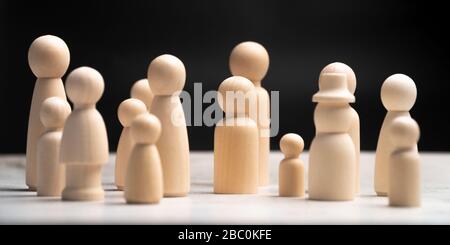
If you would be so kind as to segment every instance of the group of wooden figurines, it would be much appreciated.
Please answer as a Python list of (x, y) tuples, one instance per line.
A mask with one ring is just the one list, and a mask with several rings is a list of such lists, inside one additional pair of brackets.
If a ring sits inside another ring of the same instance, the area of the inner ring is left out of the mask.
[[(356, 86), (355, 76), (351, 68), (341, 63), (333, 63), (322, 69), (319, 80), (319, 91), (313, 97), (313, 101), (318, 103), (315, 110), (314, 119), (316, 130), (316, 135), (310, 146), (308, 180), (308, 191), (309, 199), (318, 200), (339, 201), (352, 200), (359, 191), (360, 187), (359, 166), (359, 117), (357, 112), (348, 104), (355, 101), (354, 93)], [(395, 74), (386, 79), (381, 88), (381, 99), (384, 106), (388, 111), (380, 131), (376, 154), (374, 186), (378, 196), (388, 196), (389, 205), (410, 207), (421, 206), (420, 165), (417, 143), (419, 139), (419, 126), (410, 116), (409, 111), (415, 103), (417, 91), (413, 80), (403, 74)], [(305, 197), (305, 172), (303, 162), (298, 158), (304, 146), (303, 138), (296, 134), (287, 134), (281, 138), (280, 147), (285, 156), (280, 165), (279, 176), (279, 196)]]
[[(100, 73), (91, 67), (81, 67), (74, 70), (68, 75), (64, 86), (61, 78), (68, 68), (70, 59), (69, 49), (63, 40), (55, 36), (47, 35), (38, 38), (31, 44), (28, 55), (30, 68), (37, 78), (30, 111), (27, 145), (26, 183), (30, 190), (36, 190), (38, 196), (61, 196), (63, 200), (87, 201), (104, 199), (104, 191), (102, 187), (102, 166), (108, 162), (109, 152), (107, 133), (102, 116), (96, 109), (96, 104), (104, 92), (104, 82)], [(123, 190), (127, 203), (157, 203), (164, 196), (186, 196), (190, 187), (189, 148), (187, 131), (182, 106), (177, 94), (182, 90), (185, 82), (185, 69), (183, 63), (177, 58), (171, 55), (161, 55), (152, 61), (148, 70), (148, 79), (152, 81), (151, 89), (146, 79), (138, 82), (133, 86), (131, 93), (134, 98), (128, 99), (121, 103), (118, 110), (119, 121), (124, 127), (117, 150), (115, 181), (118, 189)], [(179, 116), (178, 124), (172, 123), (173, 115)], [(66, 94), (74, 106), (73, 112), (66, 99)]]
[[(109, 152), (106, 128), (102, 117), (95, 105), (103, 94), (104, 82), (100, 72), (88, 67), (81, 67), (74, 70), (68, 75), (64, 86), (61, 78), (68, 69), (70, 58), (69, 49), (63, 40), (55, 36), (48, 35), (37, 38), (31, 45), (28, 55), (30, 68), (37, 78), (30, 111), (27, 144), (27, 155), (26, 182), (30, 190), (36, 190), (39, 196), (61, 196), (63, 200), (89, 201), (103, 199), (104, 193), (101, 183), (102, 166), (108, 162)], [(123, 129), (119, 141), (115, 163), (115, 183), (118, 189), (123, 191), (127, 203), (158, 203), (162, 197), (177, 197), (187, 195), (190, 189), (189, 143), (183, 109), (178, 95), (183, 89), (186, 78), (185, 66), (177, 57), (165, 54), (156, 58), (150, 63), (146, 78), (136, 82), (131, 89), (131, 98), (119, 104), (118, 117)], [(233, 76), (223, 81), (218, 88), (218, 102), (226, 116), (216, 124), (214, 140), (214, 192), (220, 194), (246, 194), (257, 193), (257, 187), (269, 184), (270, 120), (270, 110), (269, 93), (260, 85), (269, 68), (269, 55), (263, 46), (254, 42), (244, 42), (235, 47), (230, 56), (230, 69)], [(313, 101), (318, 103), (314, 115), (316, 134), (310, 149), (308, 194), (310, 199), (325, 200), (352, 200), (359, 189), (359, 114), (348, 104), (355, 101), (356, 78), (351, 68), (341, 63), (332, 63), (323, 69), (319, 78), (319, 92), (313, 96)], [(391, 205), (408, 206), (420, 205), (420, 170), (417, 146), (419, 128), (408, 112), (416, 100), (416, 89), (414, 83), (408, 76), (398, 74), (390, 77), (384, 82), (381, 92), (382, 101), (388, 112), (380, 133), (376, 156), (375, 189), (378, 195), (388, 195)], [(295, 134), (287, 134), (280, 140), (280, 147), (285, 156), (279, 168), (279, 195), (304, 197), (305, 193), (305, 171), (300, 156), (304, 146), (303, 138)], [(244, 103), (240, 104), (240, 98), (235, 94), (244, 94)], [(66, 94), (74, 106), (73, 112), (67, 101)]]

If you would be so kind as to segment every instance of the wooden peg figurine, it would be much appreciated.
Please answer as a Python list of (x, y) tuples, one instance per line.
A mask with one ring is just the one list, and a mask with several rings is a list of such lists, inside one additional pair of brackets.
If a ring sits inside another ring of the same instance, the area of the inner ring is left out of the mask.
[(120, 122), (124, 128), (123, 129), (119, 141), (117, 148), (116, 158), (115, 165), (115, 184), (119, 190), (123, 190), (128, 163), (132, 148), (133, 148), (134, 142), (131, 136), (131, 132), (130, 127), (133, 120), (138, 116), (143, 113), (147, 113), (147, 108), (143, 102), (137, 99), (130, 98), (124, 101), (119, 105), (118, 112), (118, 117)]
[(225, 118), (218, 122), (215, 129), (214, 138), (214, 192), (218, 194), (252, 194), (257, 192), (258, 182), (258, 168), (259, 164), (258, 160), (259, 138), (257, 124), (248, 116), (251, 109), (256, 110), (254, 102), (256, 101), (254, 85), (246, 78), (238, 76), (234, 76), (223, 81), (219, 87), (218, 94), (218, 100), (220, 107), (225, 111)]
[(390, 155), (389, 160), (389, 189), (388, 194), (390, 206), (394, 206), (413, 207), (420, 206), (421, 202), (420, 185), (421, 182), (419, 153), (417, 149), (417, 144), (420, 132), (418, 124), (410, 117), (397, 117), (391, 124), (389, 129), (391, 141), (393, 146), (393, 151)]
[[(354, 108), (350, 107), (352, 112), (352, 122), (349, 131), (350, 136), (355, 146), (356, 160), (355, 191), (358, 194), (360, 190), (360, 121), (359, 116), (357, 112)], [(350, 93), (354, 95), (356, 90), (356, 84), (357, 86), (356, 77), (354, 72), (348, 65), (339, 62), (335, 62), (328, 65), (321, 71), (321, 75), (325, 73), (341, 73), (346, 74), (347, 78), (347, 86)]]
[(159, 202), (163, 196), (163, 176), (159, 153), (155, 145), (161, 133), (161, 124), (156, 116), (146, 113), (138, 116), (131, 125), (131, 134), (136, 144), (134, 146), (129, 159), (129, 163), (126, 175), (125, 188), (125, 192), (124, 192), (127, 203), (150, 204)]
[(28, 54), (28, 59), (29, 65), (33, 73), (37, 78), (34, 88), (29, 117), (27, 137), (26, 156), (26, 183), (30, 190), (36, 190), (37, 180), (36, 148), (38, 139), (45, 129), (40, 119), (41, 106), (44, 100), (51, 97), (58, 97), (66, 101), (66, 96), (61, 78), (66, 72), (68, 68), (70, 60), (70, 55), (69, 50), (65, 42), (58, 37), (50, 35), (45, 35), (34, 40), (29, 49)]
[(184, 64), (176, 57), (171, 55), (165, 54), (154, 59), (149, 66), (148, 71), (148, 80), (154, 97), (150, 111), (153, 114), (161, 121), (162, 129), (161, 135), (157, 143), (157, 147), (161, 158), (163, 172), (164, 188), (164, 197), (175, 197), (186, 196), (190, 189), (190, 180), (189, 145), (186, 122), (182, 105), (180, 101), (179, 94), (184, 87), (186, 76)]
[(141, 79), (134, 83), (131, 89), (131, 97), (137, 99), (141, 100), (146, 106), (149, 110), (150, 110), (153, 99), (153, 94), (151, 90), (147, 79)]
[(396, 118), (405, 116), (410, 118), (410, 114), (409, 112), (415, 103), (417, 95), (417, 92), (415, 84), (413, 80), (407, 76), (402, 74), (396, 74), (387, 78), (384, 82), (381, 89), (381, 99), (383, 104), (387, 111), (387, 113), (380, 131), (377, 146), (375, 160), (375, 176), (374, 181), (375, 191), (378, 196), (385, 196), (388, 194), (389, 184), (389, 168), (388, 163), (390, 155), (394, 149), (389, 134), (389, 127)]
[(269, 168), (268, 168), (270, 148), (270, 99), (267, 90), (261, 86), (261, 82), (265, 77), (269, 67), (269, 56), (267, 50), (259, 43), (249, 41), (238, 44), (231, 52), (229, 63), (230, 69), (233, 76), (242, 76), (250, 80), (254, 84), (257, 98), (257, 110), (255, 114), (249, 116), (257, 123), (259, 131), (259, 185), (262, 186), (268, 185), (269, 181)]
[(352, 113), (349, 103), (354, 101), (354, 97), (347, 88), (347, 82), (346, 75), (341, 73), (323, 73), (319, 80), (319, 92), (313, 96), (313, 102), (319, 102), (314, 113), (314, 122), (317, 130), (317, 134), (311, 144), (310, 150), (309, 177), (309, 198), (315, 200), (341, 201), (352, 200), (355, 194), (355, 165), (356, 157), (354, 144), (348, 132), (352, 121)]
[(64, 165), (60, 164), (59, 159), (60, 147), (63, 127), (66, 119), (71, 112), (71, 108), (67, 101), (58, 97), (50, 97), (43, 102), (41, 107), (40, 118), (45, 130), (38, 140), (37, 145), (37, 196), (61, 196), (61, 194), (65, 184), (65, 170)]
[(102, 170), (103, 165), (108, 162), (109, 154), (107, 134), (105, 125), (102, 116), (96, 109), (96, 104), (103, 94), (104, 88), (104, 82), (100, 73), (92, 68), (86, 67), (80, 67), (71, 72), (67, 78), (66, 85), (67, 95), (74, 105), (74, 109), (67, 119), (64, 127), (61, 145), (60, 162), (66, 165), (66, 183), (62, 195), (62, 200), (91, 201), (104, 199), (104, 191), (101, 184)]
[(286, 197), (304, 197), (305, 193), (305, 189), (304, 185), (305, 177), (304, 162), (300, 159), (300, 155), (304, 148), (304, 142), (302, 138), (297, 134), (290, 133), (283, 136), (280, 141), (280, 148), (283, 153), (285, 157), (281, 162), (279, 168), (279, 196)]

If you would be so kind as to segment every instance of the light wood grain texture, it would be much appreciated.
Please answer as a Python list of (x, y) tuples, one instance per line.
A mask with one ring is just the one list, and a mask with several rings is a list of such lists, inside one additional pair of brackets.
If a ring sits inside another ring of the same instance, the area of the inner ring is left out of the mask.
[(155, 145), (161, 133), (161, 122), (153, 115), (145, 113), (139, 116), (134, 120), (131, 126), (131, 131), (133, 139), (136, 143), (133, 147), (133, 149), (129, 159), (129, 163), (126, 175), (125, 193), (124, 193), (127, 203), (150, 204), (159, 203), (163, 195), (164, 190), (163, 185), (163, 176), (160, 158), (157, 148)]
[[(374, 152), (361, 151), (361, 193), (351, 202), (327, 202), (296, 198), (278, 197), (278, 168), (284, 156), (281, 152), (271, 151), (270, 158), (271, 182), (269, 186), (259, 188), (257, 195), (218, 195), (213, 193), (214, 155), (212, 151), (197, 152), (191, 151), (192, 190), (187, 198), (165, 198), (157, 205), (127, 205), (122, 192), (115, 190), (114, 179), (114, 154), (110, 154), (109, 163), (103, 167), (103, 186), (105, 190), (105, 200), (101, 202), (62, 202), (56, 197), (37, 197), (34, 192), (25, 191), (25, 155), (0, 155), (0, 224), (51, 224), (55, 225), (66, 224), (102, 224), (106, 225), (117, 224), (164, 224), (168, 225), (241, 224), (261, 225), (265, 224), (280, 225), (316, 225), (320, 224), (339, 225), (381, 225), (385, 224), (398, 225), (450, 225), (450, 205), (449, 201), (450, 191), (450, 152), (420, 152), (422, 171), (422, 205), (418, 208), (401, 208), (388, 206), (388, 198), (376, 196), (373, 187), (373, 180), (375, 157)], [(300, 157), (304, 162), (306, 174), (308, 171), (309, 155), (306, 150)]]
[(315, 200), (341, 201), (348, 200), (353, 200), (355, 193), (355, 172), (356, 168), (355, 164), (356, 160), (355, 149), (352, 139), (348, 133), (352, 120), (352, 110), (348, 103), (354, 101), (354, 96), (348, 91), (347, 86), (346, 75), (341, 73), (323, 73), (319, 79), (319, 92), (313, 96), (313, 102), (318, 102), (314, 114), (314, 121), (317, 131), (317, 133), (311, 144), (310, 151), (309, 192), (309, 198)]
[(63, 40), (55, 36), (49, 35), (45, 35), (34, 40), (29, 49), (28, 54), (28, 59), (29, 65), (32, 71), (37, 78), (33, 93), (29, 115), (26, 152), (27, 160), (26, 183), (30, 190), (35, 190), (37, 185), (37, 167), (36, 163), (37, 153), (37, 140), (44, 131), (44, 127), (40, 120), (40, 113), (42, 102), (47, 98), (55, 96), (60, 98), (66, 100), (66, 96), (61, 78), (67, 70), (70, 60), (70, 55), (68, 47)]
[(248, 79), (238, 76), (233, 76), (222, 82), (218, 90), (218, 101), (220, 106), (227, 116), (216, 124), (214, 136), (214, 192), (220, 194), (249, 194), (257, 192), (259, 170), (259, 137), (257, 124), (248, 116), (252, 100), (256, 100), (254, 85)]
[(138, 116), (144, 113), (147, 113), (147, 108), (145, 104), (140, 100), (131, 98), (123, 101), (118, 108), (118, 117), (121, 124), (123, 128), (118, 144), (117, 148), (115, 166), (115, 184), (119, 190), (123, 190), (125, 183), (125, 178), (129, 160), (132, 149), (134, 145), (133, 137), (132, 139), (131, 135), (131, 131), (130, 127), (133, 120)]
[(90, 201), (103, 199), (104, 193), (101, 183), (101, 176), (102, 166), (107, 163), (109, 154), (107, 134), (105, 124), (101, 115), (96, 109), (95, 105), (102, 95), (104, 90), (104, 82), (100, 73), (92, 68), (86, 67), (80, 67), (71, 72), (67, 78), (66, 85), (67, 95), (74, 105), (74, 109), (67, 119), (64, 127), (61, 145), (60, 161), (66, 165), (66, 184), (62, 194), (64, 200)]
[(177, 57), (165, 54), (158, 57), (153, 60), (149, 66), (148, 71), (148, 79), (152, 92), (153, 90), (154, 97), (150, 111), (153, 114), (160, 120), (162, 127), (162, 132), (157, 144), (162, 164), (164, 185), (164, 196), (169, 197), (175, 197), (186, 196), (190, 189), (190, 173), (189, 150), (189, 144), (185, 118), (179, 95), (184, 86), (186, 77), (184, 65)]
[(415, 84), (413, 80), (407, 76), (402, 74), (396, 74), (387, 78), (384, 82), (381, 89), (381, 99), (383, 104), (387, 111), (387, 113), (381, 128), (377, 144), (375, 166), (374, 186), (376, 193), (381, 196), (385, 196), (388, 194), (389, 184), (389, 167), (388, 165), (389, 157), (393, 150), (393, 146), (389, 137), (389, 127), (396, 118), (405, 116), (410, 117), (409, 111), (413, 106), (417, 96), (417, 92)]
[(242, 76), (250, 80), (254, 85), (256, 89), (257, 103), (257, 113), (249, 116), (257, 123), (259, 136), (259, 185), (264, 186), (269, 183), (268, 160), (270, 149), (270, 98), (266, 89), (261, 86), (261, 82), (266, 75), (269, 67), (269, 56), (267, 51), (261, 44), (250, 41), (239, 43), (233, 50), (232, 50), (229, 63), (230, 69), (233, 76)]
[(71, 111), (71, 107), (66, 100), (56, 97), (52, 97), (47, 99), (42, 103), (40, 117), (45, 130), (38, 140), (37, 145), (37, 196), (61, 196), (61, 194), (65, 184), (65, 170), (64, 165), (60, 164), (59, 160), (60, 156), (60, 147), (64, 123)]
[[(350, 108), (352, 109), (352, 117), (353, 119), (349, 130), (349, 134), (353, 142), (355, 147), (356, 159), (355, 168), (356, 166), (355, 183), (355, 192), (359, 194), (360, 188), (360, 121), (359, 116), (357, 112), (354, 108)], [(354, 95), (356, 90), (357, 83), (356, 76), (352, 68), (345, 64), (340, 62), (336, 62), (329, 64), (323, 68), (320, 74), (321, 75), (325, 73), (342, 73), (346, 75), (347, 79), (347, 87), (350, 92)]]
[(131, 97), (134, 98), (141, 100), (145, 104), (148, 109), (149, 110), (150, 110), (153, 99), (153, 92), (152, 92), (147, 79), (142, 79), (137, 81), (133, 84), (133, 85), (130, 92)]
[(285, 157), (280, 163), (279, 170), (279, 196), (284, 197), (305, 197), (305, 169), (303, 161), (300, 159), (300, 155), (304, 148), (304, 142), (302, 138), (296, 134), (290, 133), (283, 136), (280, 141), (280, 148), (283, 153)]
[(421, 205), (421, 170), (419, 155), (417, 148), (417, 142), (419, 138), (419, 125), (411, 118), (407, 116), (396, 118), (392, 123), (389, 129), (390, 137), (393, 147), (393, 151), (390, 155), (389, 160), (389, 189), (388, 193), (389, 201), (389, 205), (394, 206), (415, 207)]

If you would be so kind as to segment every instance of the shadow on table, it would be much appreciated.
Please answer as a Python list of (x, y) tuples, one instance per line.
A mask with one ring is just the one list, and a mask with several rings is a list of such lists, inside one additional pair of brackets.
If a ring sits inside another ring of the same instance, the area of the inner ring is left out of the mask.
[(3, 199), (12, 199), (27, 198), (32, 198), (37, 197), (36, 194), (32, 194), (30, 195), (0, 195), (0, 198)]
[(0, 192), (28, 192), (32, 193), (34, 191), (31, 191), (27, 188), (21, 188), (5, 187), (0, 187)]

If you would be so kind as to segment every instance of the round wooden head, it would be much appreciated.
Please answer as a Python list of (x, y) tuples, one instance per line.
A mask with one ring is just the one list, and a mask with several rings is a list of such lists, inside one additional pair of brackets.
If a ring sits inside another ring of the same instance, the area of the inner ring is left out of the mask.
[(381, 90), (381, 99), (384, 106), (388, 111), (409, 111), (413, 106), (416, 100), (417, 96), (417, 91), (416, 86), (413, 80), (409, 77), (403, 74), (394, 74), (386, 79), (383, 84)]
[(71, 108), (68, 102), (58, 97), (51, 97), (44, 100), (41, 107), (40, 115), (40, 119), (45, 128), (63, 128), (65, 121), (71, 112)]
[(389, 129), (392, 144), (398, 147), (403, 148), (410, 148), (414, 147), (417, 143), (419, 139), (420, 135), (420, 131), (419, 126), (415, 120), (408, 116), (398, 117), (398, 118), (394, 119)]
[(131, 132), (132, 136), (136, 143), (141, 144), (155, 144), (157, 141), (161, 133), (161, 123), (157, 117), (149, 113), (145, 113), (138, 116), (134, 119), (131, 125)]
[(134, 83), (131, 89), (131, 97), (137, 99), (141, 100), (146, 105), (149, 110), (153, 99), (153, 93), (151, 90), (147, 79), (141, 79)]
[(304, 141), (300, 135), (292, 133), (288, 133), (283, 136), (280, 141), (279, 145), (281, 150), (285, 156), (285, 158), (292, 158), (299, 157), (304, 148)]
[(145, 113), (147, 113), (147, 108), (143, 102), (137, 99), (131, 98), (126, 100), (125, 100), (119, 105), (118, 110), (118, 116), (119, 120), (123, 127), (130, 127), (131, 124), (134, 119), (139, 115)]
[(28, 54), (28, 59), (29, 65), (34, 75), (39, 78), (59, 78), (63, 76), (66, 72), (68, 68), (70, 61), (70, 53), (68, 48), (66, 44), (63, 40), (58, 37), (50, 35), (46, 35), (38, 38), (34, 40), (29, 49)]
[(99, 72), (92, 68), (88, 67), (81, 67), (72, 71), (68, 76), (66, 80), (66, 89), (67, 95), (72, 102), (73, 102), (75, 106), (94, 106), (101, 97), (103, 93), (104, 89), (104, 82), (103, 78)]
[(323, 68), (320, 74), (320, 76), (325, 73), (341, 73), (346, 74), (347, 80), (347, 87), (350, 92), (350, 93), (354, 94), (356, 90), (357, 83), (356, 78), (356, 76), (353, 70), (347, 65), (343, 63), (339, 62), (335, 62), (328, 65)]
[(245, 77), (237, 76), (232, 76), (223, 81), (220, 85), (218, 91), (218, 101), (219, 105), (224, 112), (232, 114), (241, 114), (248, 113), (250, 109), (250, 106), (254, 106), (254, 103), (256, 99), (255, 94), (255, 88), (252, 82)]
[(248, 41), (239, 44), (232, 50), (229, 61), (229, 65), (231, 72), (233, 76), (241, 76), (245, 77), (249, 79), (255, 83), (259, 83), (265, 76), (268, 70), (269, 66), (269, 55), (266, 49), (260, 44), (252, 41)]
[(148, 68), (147, 77), (152, 91), (154, 95), (172, 95), (180, 92), (184, 87), (186, 78), (186, 74), (184, 65), (181, 60), (174, 56), (168, 54), (164, 54), (154, 59), (150, 64)]

